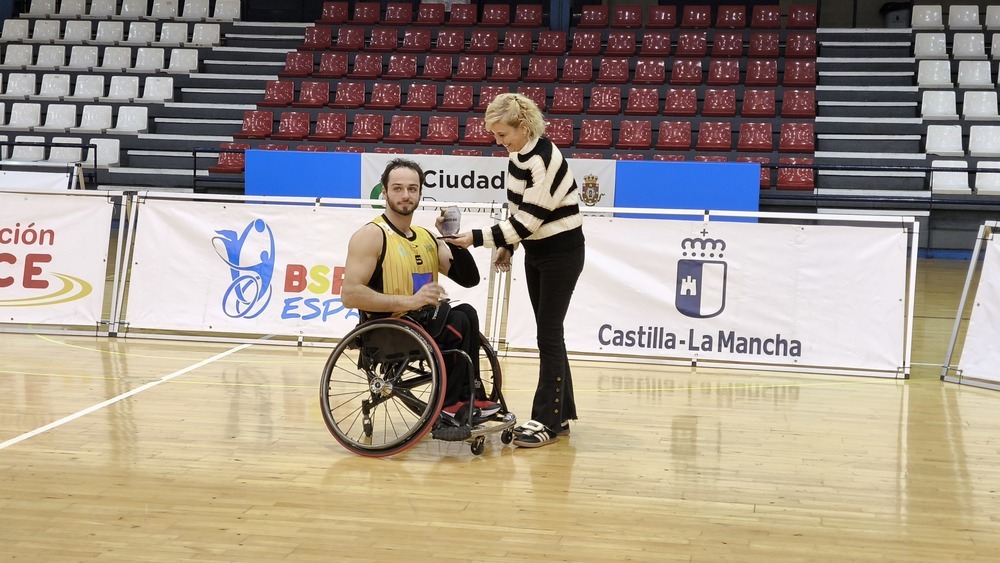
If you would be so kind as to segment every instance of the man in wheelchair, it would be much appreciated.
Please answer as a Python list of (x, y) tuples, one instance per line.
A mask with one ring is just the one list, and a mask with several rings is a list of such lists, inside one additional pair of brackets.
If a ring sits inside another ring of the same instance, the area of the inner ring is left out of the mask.
[[(448, 308), (444, 288), (438, 282), (438, 274), (444, 274), (465, 288), (479, 284), (480, 276), (475, 261), (468, 250), (435, 238), (428, 230), (412, 224), (412, 215), (420, 203), (424, 173), (417, 163), (404, 159), (394, 159), (388, 163), (381, 176), (386, 208), (384, 213), (357, 231), (350, 239), (341, 296), (344, 307), (359, 309), (363, 321), (374, 318), (405, 315), (421, 323), (442, 350), (462, 350), (471, 360), (471, 364), (460, 354), (445, 354), (446, 385), (442, 417), (455, 421), (472, 396), (471, 382), (478, 382), (478, 372), (470, 378), (469, 370), (479, 371), (479, 319), (475, 309), (467, 303)], [(472, 408), (474, 419), (494, 416), (502, 405), (487, 400), (478, 391)]]

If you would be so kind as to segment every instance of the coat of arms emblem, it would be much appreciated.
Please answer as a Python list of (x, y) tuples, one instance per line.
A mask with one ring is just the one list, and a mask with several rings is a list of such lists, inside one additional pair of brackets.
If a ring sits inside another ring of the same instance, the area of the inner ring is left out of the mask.
[(581, 192), (581, 198), (586, 206), (594, 206), (602, 199), (604, 194), (601, 193), (597, 175), (585, 175), (583, 185)]

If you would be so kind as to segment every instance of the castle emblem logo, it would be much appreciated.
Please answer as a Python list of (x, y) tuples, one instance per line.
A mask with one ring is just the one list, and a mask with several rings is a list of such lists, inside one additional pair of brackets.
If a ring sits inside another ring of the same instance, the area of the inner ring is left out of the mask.
[[(721, 314), (725, 308), (726, 300), (726, 290), (728, 266), (723, 260), (726, 244), (724, 240), (705, 238), (686, 238), (681, 242), (682, 256), (677, 265), (675, 305), (678, 311), (686, 316), (694, 318), (710, 318)], [(701, 234), (707, 236), (707, 231), (703, 230)]]
[(585, 176), (581, 192), (581, 200), (588, 206), (594, 206), (603, 198), (604, 194), (601, 193), (597, 175), (590, 174)]

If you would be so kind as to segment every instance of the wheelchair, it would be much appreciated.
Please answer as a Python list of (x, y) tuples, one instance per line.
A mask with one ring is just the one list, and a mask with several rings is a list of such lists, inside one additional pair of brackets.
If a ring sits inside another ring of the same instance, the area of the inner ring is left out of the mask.
[(458, 361), (473, 362), (462, 350), (441, 350), (423, 326), (409, 319), (389, 317), (362, 322), (345, 336), (331, 354), (324, 368), (320, 388), (320, 403), (325, 424), (338, 442), (353, 453), (370, 457), (390, 456), (410, 448), (430, 432), (433, 438), (449, 441), (469, 441), (473, 455), (483, 454), (486, 435), (499, 432), (502, 444), (512, 443), (516, 416), (508, 410), (501, 391), (502, 376), (496, 354), (484, 336), (480, 334), (479, 379), (475, 380), (475, 370), (469, 370), (473, 398), (489, 400), (501, 404), (500, 411), (489, 417), (480, 417), (478, 409), (464, 407), (452, 418), (441, 414), (446, 387), (445, 354), (458, 354)]

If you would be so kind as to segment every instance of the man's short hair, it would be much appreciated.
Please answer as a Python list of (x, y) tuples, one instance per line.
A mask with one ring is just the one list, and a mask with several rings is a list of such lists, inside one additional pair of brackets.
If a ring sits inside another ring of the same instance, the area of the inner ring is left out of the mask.
[(382, 174), (380, 180), (384, 191), (388, 188), (388, 181), (390, 172), (400, 168), (406, 168), (417, 172), (419, 178), (420, 190), (422, 193), (422, 188), (424, 181), (425, 174), (419, 164), (411, 160), (402, 158), (396, 158), (388, 162)]

